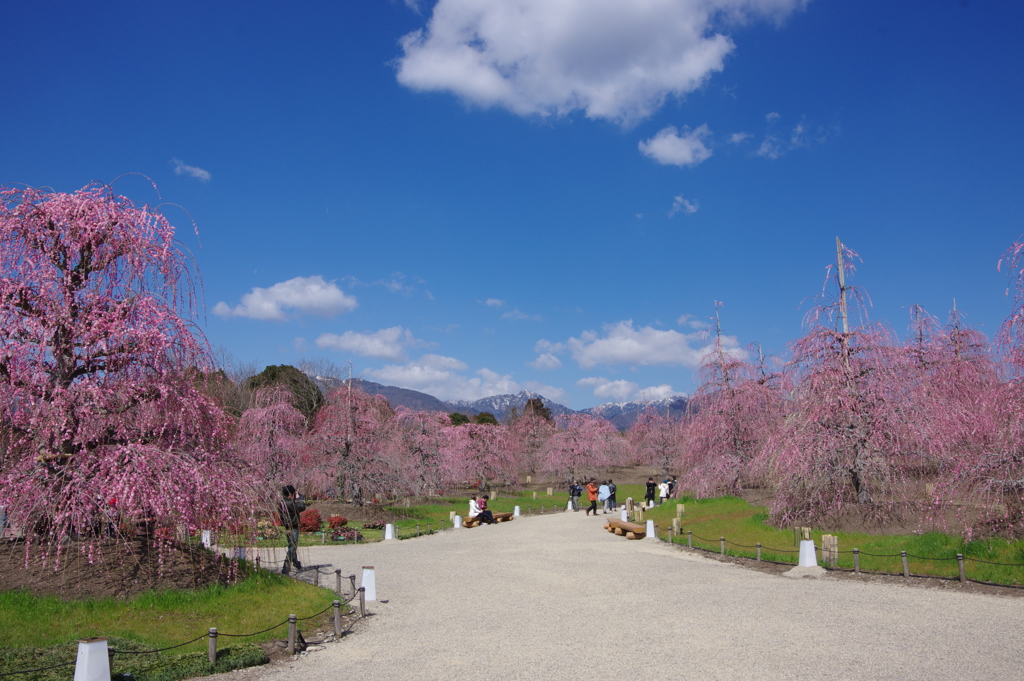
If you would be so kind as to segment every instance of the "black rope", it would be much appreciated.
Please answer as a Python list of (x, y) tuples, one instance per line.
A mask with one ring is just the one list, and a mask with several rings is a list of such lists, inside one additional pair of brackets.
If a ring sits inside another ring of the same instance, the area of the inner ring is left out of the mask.
[(77, 663), (73, 661), (52, 666), (41, 668), (0, 673), (0, 677), (21, 674), (31, 673), (50, 670), (68, 666)]
[(975, 558), (965, 556), (963, 560), (967, 560), (979, 563), (987, 564), (992, 565), (1014, 567), (1020, 567), (1024, 566), (1024, 564), (1019, 564), (1002, 563), (987, 561)]
[(263, 630), (254, 633), (248, 634), (234, 634), (224, 633), (218, 632), (218, 636), (239, 637), (249, 637), (254, 636), (271, 631), (289, 623), (289, 620), (285, 620), (280, 623)]
[(141, 651), (126, 651), (111, 649), (112, 652), (116, 654), (148, 654), (159, 653), (167, 650), (171, 650), (177, 648), (193, 643), (207, 637), (209, 634), (204, 634), (190, 641), (160, 649)]
[(332, 604), (328, 606), (323, 610), (313, 615), (306, 617), (298, 618), (297, 616), (296, 621), (304, 621), (312, 619), (321, 615), (334, 607), (332, 602)]

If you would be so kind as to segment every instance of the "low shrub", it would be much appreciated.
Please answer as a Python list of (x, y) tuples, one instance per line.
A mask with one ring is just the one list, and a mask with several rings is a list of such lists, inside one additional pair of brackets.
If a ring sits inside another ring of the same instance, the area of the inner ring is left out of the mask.
[(320, 530), (322, 521), (320, 513), (317, 509), (309, 509), (300, 513), (299, 524), (299, 528), (300, 532), (315, 532)]
[(329, 517), (328, 522), (330, 529), (338, 529), (344, 527), (348, 523), (347, 519), (341, 516), (334, 515)]
[(381, 530), (385, 528), (385, 521), (373, 521), (369, 522), (363, 522), (363, 529)]
[(361, 533), (354, 529), (348, 528), (350, 529), (336, 529), (331, 534), (332, 541), (344, 541), (342, 540), (358, 541), (363, 539)]

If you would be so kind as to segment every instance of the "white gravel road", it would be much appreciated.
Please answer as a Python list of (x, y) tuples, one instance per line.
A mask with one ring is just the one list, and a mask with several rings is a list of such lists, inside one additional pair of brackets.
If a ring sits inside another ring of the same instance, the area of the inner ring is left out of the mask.
[(1024, 679), (1024, 599), (854, 581), (830, 577), (797, 579), (767, 574), (720, 562), (653, 540), (628, 541), (602, 530), (604, 516), (586, 517), (581, 513), (562, 513), (413, 539), (354, 546), (304, 548), (300, 557), (305, 563), (331, 563), (345, 574), (360, 573), (361, 565), (374, 565), (379, 603), (370, 604), (375, 615), (357, 624), (355, 633), (323, 650), (287, 663), (235, 673), (257, 681), (359, 681), (601, 679)]

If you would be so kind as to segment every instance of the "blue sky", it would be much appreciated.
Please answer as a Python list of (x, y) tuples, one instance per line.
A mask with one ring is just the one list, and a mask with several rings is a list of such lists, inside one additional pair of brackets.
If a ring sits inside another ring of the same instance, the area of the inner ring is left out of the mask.
[[(513, 2), (347, 0), (328, 3), (22, 3), (7, 5), (0, 55), (8, 76), (0, 117), (6, 132), (0, 156), (0, 180), (68, 191), (133, 172), (152, 177), (203, 277), (206, 312), (200, 326), (211, 343), (245, 363), (282, 364), (322, 356), (371, 380), (418, 389), (452, 400), (531, 389), (575, 408), (693, 391), (703, 327), (720, 300), (723, 327), (739, 348), (755, 341), (779, 356), (801, 332), (807, 301), (819, 291), (838, 236), (862, 256), (856, 279), (875, 303), (869, 314), (903, 332), (913, 303), (945, 320), (954, 297), (970, 323), (992, 337), (1011, 308), (996, 261), (1023, 230), (1019, 207), (1024, 173), (1024, 4), (1013, 0), (802, 1), (796, 0), (517, 0)], [(146, 180), (128, 175), (114, 187), (139, 202), (160, 202)]]

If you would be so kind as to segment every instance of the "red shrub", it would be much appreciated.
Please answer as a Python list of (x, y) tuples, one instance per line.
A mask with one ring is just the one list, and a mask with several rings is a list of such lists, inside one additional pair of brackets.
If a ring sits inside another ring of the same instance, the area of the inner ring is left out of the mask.
[(347, 519), (341, 516), (334, 515), (329, 517), (328, 521), (330, 529), (337, 529), (343, 527), (347, 524)]
[(321, 524), (321, 517), (319, 511), (316, 509), (309, 509), (300, 513), (299, 524), (299, 530), (302, 532), (315, 532), (320, 530)]

